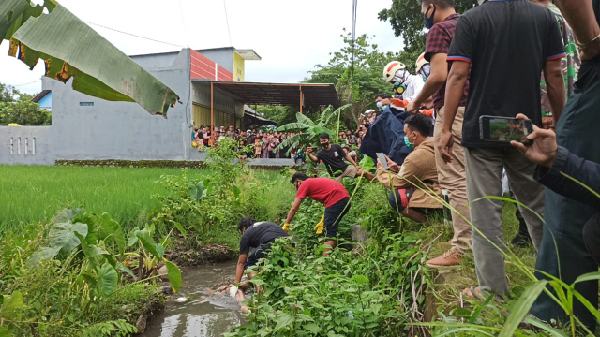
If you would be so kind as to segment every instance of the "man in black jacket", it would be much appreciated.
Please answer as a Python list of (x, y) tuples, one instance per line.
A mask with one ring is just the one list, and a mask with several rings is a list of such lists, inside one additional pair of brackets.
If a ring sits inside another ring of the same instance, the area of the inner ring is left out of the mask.
[[(592, 163), (600, 163), (600, 134), (598, 128), (600, 117), (598, 110), (600, 103), (600, 0), (561, 0), (556, 2), (568, 22), (575, 33), (582, 60), (574, 95), (570, 97), (557, 125), (557, 143), (570, 153), (587, 161), (588, 166)], [(537, 277), (546, 278), (542, 272), (561, 278), (566, 284), (572, 284), (579, 275), (599, 270), (597, 263), (585, 247), (590, 238), (590, 221), (597, 219), (598, 210), (568, 195), (563, 194), (564, 190), (558, 193), (554, 187), (546, 191), (545, 220), (544, 233), (536, 263)], [(532, 314), (546, 321), (554, 319), (564, 322), (569, 322), (563, 310), (547, 293), (542, 293), (533, 305)], [(575, 287), (594, 307), (598, 307), (598, 282), (583, 282)], [(597, 320), (580, 301), (574, 301), (574, 311), (578, 318), (593, 331)], [(578, 162), (569, 159), (568, 163)]]
[[(569, 228), (573, 233), (582, 239), (584, 247), (574, 245), (570, 247), (571, 251), (579, 252), (581, 258), (592, 259), (595, 263), (596, 270), (600, 264), (600, 164), (592, 161), (586, 160), (572, 153), (567, 149), (557, 144), (556, 134), (551, 130), (545, 130), (534, 126), (534, 131), (528, 138), (534, 142), (529, 146), (513, 141), (512, 145), (531, 161), (539, 165), (535, 172), (535, 178), (553, 192), (573, 202), (577, 202), (591, 212), (591, 216), (582, 227), (576, 226)], [(596, 302), (598, 298), (597, 292), (591, 292), (590, 295), (584, 294), (588, 301), (597, 307)], [(590, 327), (590, 320), (586, 319), (587, 311), (580, 311), (575, 314)], [(597, 285), (597, 281), (583, 282), (578, 287)], [(528, 119), (520, 113), (516, 118), (523, 119)], [(580, 270), (578, 274), (583, 274), (586, 270)], [(568, 275), (575, 278), (580, 275)], [(572, 254), (567, 256), (572, 258)]]

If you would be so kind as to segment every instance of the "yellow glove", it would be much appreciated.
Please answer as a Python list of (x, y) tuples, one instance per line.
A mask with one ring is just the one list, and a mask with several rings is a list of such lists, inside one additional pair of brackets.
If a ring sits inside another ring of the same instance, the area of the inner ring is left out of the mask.
[(314, 228), (317, 235), (319, 235), (323, 234), (324, 224), (324, 214), (323, 214), (319, 223), (316, 224)]
[(288, 223), (284, 223), (284, 225), (282, 227), (283, 230), (287, 232), (289, 232), (291, 225)]

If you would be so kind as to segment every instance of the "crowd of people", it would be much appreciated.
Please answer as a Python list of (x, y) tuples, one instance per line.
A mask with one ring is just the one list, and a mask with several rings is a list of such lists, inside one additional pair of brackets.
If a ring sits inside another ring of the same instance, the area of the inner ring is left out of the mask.
[[(515, 199), (519, 201), (518, 214), (537, 254), (536, 275), (541, 279), (556, 277), (571, 285), (581, 274), (597, 271), (600, 261), (600, 144), (597, 131), (600, 117), (600, 0), (548, 0), (509, 0), (479, 1), (479, 6), (459, 15), (452, 0), (420, 0), (428, 32), (425, 53), (417, 61), (417, 73), (412, 75), (402, 63), (392, 62), (383, 69), (384, 79), (394, 84), (394, 93), (375, 97), (378, 109), (365, 112), (356, 134), (337, 135), (341, 144), (332, 144), (328, 134), (322, 134), (319, 152), (307, 147), (306, 152), (310, 160), (323, 163), (333, 177), (365, 177), (391, 188), (389, 203), (403, 215), (423, 224), (429, 215), (445, 207), (450, 209), (454, 234), (449, 251), (428, 261), (430, 267), (454, 266), (460, 263), (465, 255), (472, 253), (478, 284), (462, 290), (466, 298), (482, 298), (489, 292), (503, 298), (509, 292), (503, 252), (509, 246), (503, 236), (502, 202), (488, 198), (502, 196), (503, 177)], [(329, 249), (335, 248), (336, 226), (352, 204), (349, 195), (340, 182), (325, 178), (312, 178), (299, 171), (291, 179), (298, 193), (282, 229), (288, 229), (303, 199), (310, 197), (325, 204), (324, 225)], [(593, 330), (597, 320), (587, 307), (598, 308), (598, 281), (579, 282), (575, 287), (585, 301), (575, 301), (574, 313), (583, 324)], [(484, 121), (490, 119), (511, 119), (524, 125), (533, 124), (531, 131), (524, 127), (522, 138), (508, 141), (487, 135)], [(551, 290), (535, 300), (531, 314), (546, 321), (569, 322), (563, 309), (554, 299)], [(377, 161), (377, 173), (371, 177), (356, 164), (357, 155), (368, 155)], [(358, 143), (356, 154), (344, 151), (344, 144)], [(243, 228), (242, 233), (246, 236), (253, 224)]]
[[(194, 127), (191, 136), (191, 146), (199, 151), (203, 151), (210, 147), (217, 145), (219, 141), (225, 138), (233, 139), (239, 143), (240, 154), (247, 158), (292, 158), (297, 165), (302, 165), (306, 159), (306, 151), (302, 148), (291, 148), (285, 145), (284, 141), (298, 134), (294, 132), (279, 132), (272, 128), (256, 128), (245, 130), (238, 129), (231, 125), (228, 127), (221, 126), (215, 129), (215, 137), (213, 138), (209, 127), (206, 126)], [(361, 117), (361, 122), (356, 131), (347, 130), (338, 132), (337, 138), (345, 153), (350, 153), (355, 159), (358, 148), (361, 146), (362, 140), (366, 134), (369, 122), (375, 119), (376, 113), (373, 111)]]

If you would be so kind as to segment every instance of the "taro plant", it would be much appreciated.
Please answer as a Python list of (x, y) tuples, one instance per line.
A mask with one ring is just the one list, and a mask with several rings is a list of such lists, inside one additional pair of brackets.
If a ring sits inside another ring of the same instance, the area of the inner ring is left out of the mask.
[(116, 291), (123, 275), (128, 275), (135, 279), (134, 273), (126, 266), (126, 257), (125, 253), (128, 247), (133, 247), (137, 242), (141, 243), (136, 251), (142, 254), (148, 254), (153, 258), (159, 259), (167, 266), (169, 279), (174, 290), (177, 291), (181, 285), (182, 279), (181, 273), (177, 266), (166, 259), (164, 255), (164, 248), (160, 243), (156, 243), (152, 237), (153, 230), (147, 228), (133, 230), (128, 240), (120, 225), (106, 213), (98, 215), (77, 210), (65, 210), (55, 217), (48, 233), (47, 244), (41, 247), (34, 253), (28, 263), (33, 267), (39, 265), (42, 261), (56, 259), (62, 261), (67, 266), (78, 271), (78, 278), (83, 284), (82, 294), (86, 300), (92, 301), (98, 298), (110, 296)]

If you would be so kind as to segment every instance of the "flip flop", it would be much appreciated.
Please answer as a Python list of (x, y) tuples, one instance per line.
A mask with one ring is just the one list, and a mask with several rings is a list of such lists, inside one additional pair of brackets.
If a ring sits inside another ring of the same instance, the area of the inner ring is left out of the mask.
[(470, 300), (485, 300), (491, 293), (491, 288), (486, 286), (472, 286), (474, 287), (469, 287), (464, 289), (462, 292), (463, 297)]

